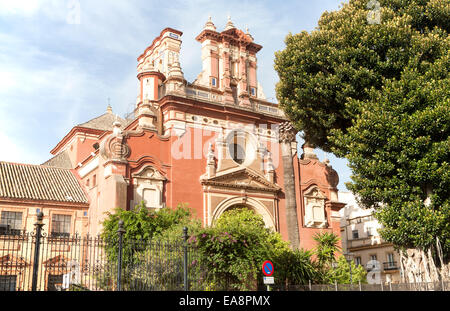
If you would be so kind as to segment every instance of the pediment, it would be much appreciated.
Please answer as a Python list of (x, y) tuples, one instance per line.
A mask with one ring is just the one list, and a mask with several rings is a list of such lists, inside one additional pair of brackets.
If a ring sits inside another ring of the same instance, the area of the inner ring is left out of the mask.
[(304, 192), (304, 197), (306, 197), (318, 199), (327, 199), (326, 195), (316, 186), (314, 186)]
[(209, 185), (224, 188), (244, 189), (255, 190), (265, 192), (276, 192), (281, 189), (278, 185), (270, 182), (262, 175), (252, 169), (239, 167), (238, 169), (234, 168), (221, 172), (215, 176), (210, 178), (202, 177), (200, 182), (204, 185)]
[(165, 181), (166, 179), (155, 167), (151, 166), (147, 166), (137, 172), (132, 174), (132, 177), (135, 178), (141, 178), (145, 179), (158, 180)]
[(252, 41), (243, 31), (236, 28), (231, 28), (231, 29), (223, 31), (221, 34), (225, 34), (230, 36), (237, 40), (246, 42), (251, 43)]

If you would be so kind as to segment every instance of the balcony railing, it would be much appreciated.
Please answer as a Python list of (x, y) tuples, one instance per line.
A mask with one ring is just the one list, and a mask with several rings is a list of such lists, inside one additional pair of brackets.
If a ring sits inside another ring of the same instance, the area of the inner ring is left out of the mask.
[(383, 264), (384, 270), (398, 270), (399, 268), (396, 261), (392, 261), (394, 262), (384, 262)]

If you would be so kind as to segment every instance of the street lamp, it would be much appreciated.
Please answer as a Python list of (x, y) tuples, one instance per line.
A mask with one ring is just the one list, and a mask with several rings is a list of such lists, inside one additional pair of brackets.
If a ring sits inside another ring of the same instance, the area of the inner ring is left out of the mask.
[(345, 257), (349, 265), (350, 279), (350, 284), (352, 284), (352, 273), (351, 264), (352, 258), (354, 255), (354, 253), (343, 253), (343, 254)]

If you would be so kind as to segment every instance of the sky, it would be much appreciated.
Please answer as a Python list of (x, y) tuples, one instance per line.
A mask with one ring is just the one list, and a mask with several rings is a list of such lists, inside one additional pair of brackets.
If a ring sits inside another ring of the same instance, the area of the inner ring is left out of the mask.
[[(138, 87), (136, 75), (137, 58), (167, 26), (183, 32), (180, 63), (187, 81), (193, 82), (201, 70), (200, 43), (195, 40), (210, 15), (218, 31), (223, 31), (229, 15), (237, 28), (244, 30), (248, 28), (255, 42), (264, 47), (258, 54), (258, 78), (269, 101), (276, 102), (275, 87), (279, 77), (273, 67), (275, 52), (285, 48), (284, 40), (287, 34), (313, 30), (323, 12), (338, 9), (342, 1), (334, 0), (259, 1), (233, 0), (221, 1), (201, 0), (195, 1), (81, 0), (0, 0), (0, 161), (40, 164), (53, 156), (48, 152), (76, 125), (85, 122), (104, 113), (108, 104), (112, 106), (114, 112), (122, 116), (131, 111), (136, 100)], [(322, 161), (326, 156), (340, 176), (339, 190), (346, 191), (345, 182), (349, 182), (351, 173), (345, 159), (338, 159), (317, 149), (316, 153)]]

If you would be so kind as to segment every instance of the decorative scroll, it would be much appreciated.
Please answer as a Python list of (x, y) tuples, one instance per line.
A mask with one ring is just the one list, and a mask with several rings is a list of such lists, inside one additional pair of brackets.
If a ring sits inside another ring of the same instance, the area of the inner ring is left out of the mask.
[(279, 125), (279, 142), (282, 143), (290, 143), (294, 141), (295, 141), (296, 131), (292, 125), (291, 122), (284, 122)]

